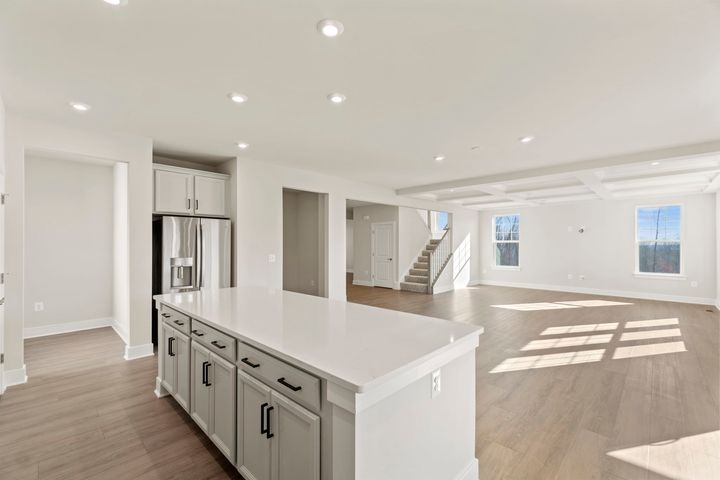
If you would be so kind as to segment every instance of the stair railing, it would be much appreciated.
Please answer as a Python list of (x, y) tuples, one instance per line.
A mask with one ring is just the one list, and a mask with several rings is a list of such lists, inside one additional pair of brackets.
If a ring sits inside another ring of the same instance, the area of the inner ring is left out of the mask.
[(444, 232), (434, 250), (430, 251), (429, 264), (429, 293), (433, 293), (434, 286), (440, 275), (452, 256), (451, 229), (447, 228)]

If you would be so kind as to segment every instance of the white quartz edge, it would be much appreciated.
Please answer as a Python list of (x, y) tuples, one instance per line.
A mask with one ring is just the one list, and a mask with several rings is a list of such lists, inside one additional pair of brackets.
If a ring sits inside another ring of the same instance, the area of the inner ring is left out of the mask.
[(473, 342), (473, 349), (477, 347), (480, 335), (484, 333), (484, 327), (473, 326), (477, 329), (459, 338), (455, 342), (447, 344), (370, 381), (363, 384), (356, 384), (286, 353), (271, 347), (241, 333), (219, 324), (197, 312), (192, 312), (172, 302), (161, 299), (162, 295), (156, 295), (154, 298), (157, 303), (163, 304), (188, 316), (207, 324), (228, 335), (233, 337), (242, 342), (248, 344), (317, 376), (360, 395), (379, 387), (410, 372), (416, 371), (415, 375), (406, 376), (405, 382), (395, 383), (391, 391), (396, 391), (400, 388), (425, 375), (419, 373), (418, 367), (427, 363), (435, 357), (441, 356), (446, 359), (450, 352), (456, 351), (455, 359), (467, 351), (468, 342)]

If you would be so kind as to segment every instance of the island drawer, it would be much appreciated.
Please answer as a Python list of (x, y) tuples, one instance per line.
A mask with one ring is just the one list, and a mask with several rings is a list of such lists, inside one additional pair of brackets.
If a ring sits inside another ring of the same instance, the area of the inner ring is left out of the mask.
[(238, 365), (242, 370), (259, 379), (278, 392), (293, 399), (312, 410), (320, 411), (320, 380), (312, 375), (305, 372), (256, 348), (238, 341)]
[(164, 322), (172, 326), (187, 335), (190, 333), (190, 317), (170, 308), (163, 304), (160, 304), (159, 313)]
[(218, 355), (232, 362), (236, 362), (236, 339), (193, 318), (190, 335), (193, 341), (197, 341)]

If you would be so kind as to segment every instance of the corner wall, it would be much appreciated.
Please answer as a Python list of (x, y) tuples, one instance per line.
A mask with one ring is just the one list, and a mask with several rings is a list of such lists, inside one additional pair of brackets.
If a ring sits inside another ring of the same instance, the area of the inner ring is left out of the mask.
[(11, 200), (6, 207), (6, 270), (9, 274), (6, 289), (6, 320), (5, 324), (6, 366), (8, 370), (23, 368), (24, 282), (24, 244), (24, 214), (25, 155), (27, 151), (36, 152), (51, 152), (57, 155), (83, 156), (115, 162), (126, 162), (128, 166), (128, 177), (129, 313), (130, 318), (126, 359), (152, 354), (151, 333), (151, 291), (152, 235), (151, 226), (152, 204), (152, 141), (147, 138), (124, 135), (118, 135), (68, 128), (45, 122), (32, 120), (10, 112), (7, 116), (6, 137), (7, 190)]
[[(460, 232), (453, 242), (466, 237), (475, 245), (479, 245), (479, 216), (477, 212), (455, 206), (397, 196), (391, 189), (298, 169), (265, 163), (249, 159), (238, 159), (237, 192), (237, 222), (238, 226), (236, 267), (238, 272), (238, 285), (259, 285), (278, 289), (282, 289), (282, 187), (328, 194), (328, 298), (346, 300), (346, 199), (352, 199), (389, 205), (399, 205), (416, 208), (453, 212), (453, 228)], [(469, 274), (479, 273), (479, 255), (472, 255), (466, 263)], [(271, 254), (275, 254), (278, 261), (271, 263), (267, 257)]]
[[(487, 211), (482, 213), (482, 268), (481, 283), (632, 297), (706, 304), (714, 304), (718, 294), (716, 278), (716, 200), (714, 194), (628, 200), (612, 200), (592, 201), (561, 205), (532, 207), (498, 211)], [(683, 247), (685, 279), (654, 278), (635, 276), (635, 206), (665, 204), (683, 204)], [(520, 270), (494, 269), (492, 238), (492, 215), (501, 213), (520, 213)], [(578, 227), (585, 227), (585, 233), (578, 233)]]

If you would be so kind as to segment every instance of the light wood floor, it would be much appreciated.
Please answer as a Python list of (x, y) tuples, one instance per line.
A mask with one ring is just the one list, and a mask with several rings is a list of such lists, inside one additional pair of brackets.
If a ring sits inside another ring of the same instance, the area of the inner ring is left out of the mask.
[[(681, 478), (702, 480), (720, 478), (720, 315), (700, 306), (494, 287), (480, 287), (433, 296), (375, 288), (348, 286), (348, 300), (485, 326), (477, 354), (477, 455), (480, 461), (481, 479), (559, 479), (580, 480), (599, 478), (621, 480)], [(122, 343), (110, 328), (26, 341), (26, 361), (30, 383), (10, 388), (0, 401), (0, 479), (188, 479), (241, 478), (173, 400), (154, 398), (155, 357), (126, 362), (122, 358)], [(630, 305), (582, 306), (552, 302), (609, 300)], [(682, 347), (688, 351), (658, 354)], [(656, 323), (632, 324), (652, 319)]]
[[(349, 301), (481, 325), (485, 327), (477, 353), (477, 390), (476, 450), (483, 479), (602, 479), (625, 480), (660, 479), (720, 480), (720, 314), (706, 306), (484, 286), (434, 296), (374, 288), (348, 285)], [(575, 305), (555, 303), (581, 301)], [(625, 304), (603, 304), (603, 300)]]

